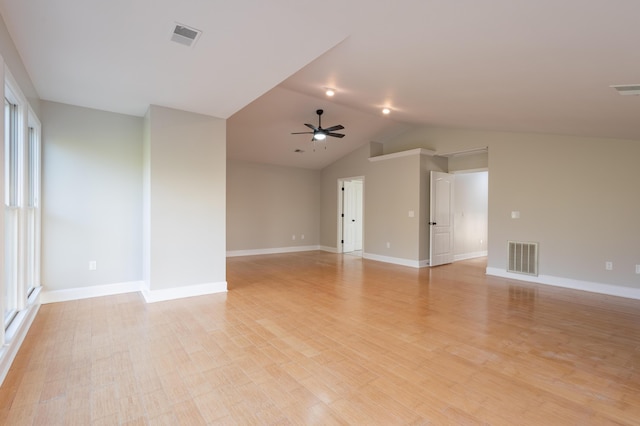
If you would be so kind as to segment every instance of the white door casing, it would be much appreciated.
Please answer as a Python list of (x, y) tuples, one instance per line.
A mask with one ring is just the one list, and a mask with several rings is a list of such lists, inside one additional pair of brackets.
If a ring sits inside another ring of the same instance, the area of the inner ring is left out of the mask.
[(363, 180), (357, 180), (352, 182), (353, 186), (353, 193), (355, 201), (354, 212), (354, 250), (362, 250), (363, 246)]
[(454, 175), (442, 172), (430, 171), (430, 212), (429, 225), (430, 229), (429, 236), (429, 266), (435, 266), (453, 262), (453, 211), (452, 207), (453, 193)]
[(356, 208), (355, 208), (354, 185), (352, 181), (345, 181), (343, 184), (343, 252), (347, 253), (355, 250), (355, 221), (354, 217)]

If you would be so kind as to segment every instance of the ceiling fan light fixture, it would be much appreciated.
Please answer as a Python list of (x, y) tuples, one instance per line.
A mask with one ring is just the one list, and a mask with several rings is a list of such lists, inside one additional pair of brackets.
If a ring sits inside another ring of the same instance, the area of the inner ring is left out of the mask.
[(321, 117), (324, 111), (321, 109), (319, 109), (315, 111), (318, 116), (318, 124), (317, 126), (307, 123), (303, 124), (312, 131), (304, 132), (293, 132), (290, 134), (312, 134), (312, 141), (322, 141), (329, 137), (342, 138), (346, 135), (340, 133), (336, 133), (336, 131), (344, 129), (344, 126), (339, 124), (325, 128), (322, 127)]

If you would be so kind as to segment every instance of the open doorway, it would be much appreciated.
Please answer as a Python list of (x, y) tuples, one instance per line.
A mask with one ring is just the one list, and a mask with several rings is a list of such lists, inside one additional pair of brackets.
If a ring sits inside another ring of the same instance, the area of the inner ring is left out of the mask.
[(488, 250), (488, 170), (479, 171), (475, 170), (454, 172), (455, 176), (455, 190), (453, 204), (454, 248), (453, 259), (455, 261), (487, 256)]
[(348, 254), (362, 256), (363, 248), (363, 229), (364, 207), (363, 199), (364, 189), (364, 177), (354, 177), (338, 179), (338, 252)]

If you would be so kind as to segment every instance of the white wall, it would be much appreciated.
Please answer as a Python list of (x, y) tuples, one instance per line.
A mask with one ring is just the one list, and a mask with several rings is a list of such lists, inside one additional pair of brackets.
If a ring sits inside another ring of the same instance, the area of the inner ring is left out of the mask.
[[(137, 281), (142, 279), (141, 264), (142, 218), (141, 213), (142, 187), (142, 118), (45, 101), (41, 101), (43, 137), (42, 182), (42, 282), (46, 291)], [(87, 266), (91, 260), (97, 261), (97, 270), (91, 272)]]
[[(145, 138), (145, 170), (144, 189), (148, 202), (144, 219), (147, 227), (145, 246), (148, 251), (144, 256), (148, 273), (147, 289), (153, 291), (193, 286), (226, 287), (226, 199), (226, 122), (222, 119), (151, 105), (148, 114), (148, 134)], [(140, 174), (140, 184), (144, 180)]]
[[(386, 152), (400, 151), (414, 148), (427, 148), (442, 152), (454, 152), (488, 146), (489, 174), (489, 203), (488, 266), (498, 271), (505, 271), (507, 262), (507, 239), (540, 242), (539, 273), (549, 281), (585, 288), (591, 286), (595, 291), (605, 289), (600, 284), (609, 285), (616, 294), (640, 296), (640, 275), (635, 273), (635, 265), (640, 263), (640, 201), (637, 195), (637, 185), (640, 180), (640, 169), (637, 164), (640, 153), (640, 141), (572, 137), (568, 136), (462, 130), (424, 127), (405, 134), (384, 146)], [(521, 212), (521, 219), (510, 219), (513, 209)], [(613, 271), (605, 271), (605, 261), (613, 261)]]
[[(364, 176), (364, 256), (377, 259), (416, 266), (423, 260), (421, 221), (421, 212), (425, 204), (421, 189), (425, 183), (422, 166), (433, 165), (431, 161), (425, 161), (420, 154), (371, 162), (369, 158), (380, 154), (380, 144), (374, 143), (365, 145), (322, 170), (322, 191), (321, 246), (333, 248), (337, 247), (338, 201), (337, 179), (359, 176)], [(414, 211), (414, 217), (409, 217), (409, 211)]]
[(459, 173), (455, 174), (454, 204), (454, 256), (456, 260), (480, 256), (486, 254), (488, 234), (487, 226), (488, 222), (488, 172), (477, 172), (473, 173)]
[(281, 249), (288, 248), (292, 249), (319, 245), (320, 223), (320, 171), (262, 164), (233, 160), (227, 160), (227, 250), (231, 255), (235, 251)]

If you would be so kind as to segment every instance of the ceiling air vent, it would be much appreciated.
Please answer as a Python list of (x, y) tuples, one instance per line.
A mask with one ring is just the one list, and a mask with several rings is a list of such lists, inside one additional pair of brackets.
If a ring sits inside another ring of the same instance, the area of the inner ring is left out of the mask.
[(619, 94), (624, 95), (640, 95), (640, 84), (635, 84), (631, 85), (615, 85), (609, 86), (615, 89)]
[(199, 30), (180, 24), (176, 23), (171, 38), (172, 41), (179, 43), (189, 47), (193, 46), (200, 36), (202, 32)]

